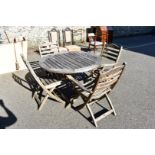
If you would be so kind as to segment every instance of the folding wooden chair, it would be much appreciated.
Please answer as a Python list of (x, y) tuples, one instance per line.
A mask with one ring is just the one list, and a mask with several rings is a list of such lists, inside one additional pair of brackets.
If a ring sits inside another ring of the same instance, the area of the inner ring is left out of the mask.
[(76, 45), (74, 45), (73, 34), (73, 30), (72, 30), (68, 27), (64, 29), (63, 32), (63, 45), (66, 49), (67, 48), (68, 51), (76, 51), (74, 52), (78, 51), (81, 51), (81, 47)]
[[(37, 84), (33, 97), (34, 98), (38, 101), (36, 102), (41, 102), (39, 108), (40, 111), (44, 105), (49, 97), (63, 104), (65, 104), (65, 102), (56, 95), (54, 91), (57, 87), (61, 85), (62, 81), (55, 81), (50, 78), (48, 78), (44, 76), (44, 78), (42, 78), (37, 76), (38, 72), (40, 72), (40, 71), (37, 65), (36, 64), (36, 69), (33, 69), (29, 62), (25, 58), (22, 54), (21, 56), (22, 58), (29, 71)], [(45, 92), (45, 96), (43, 100), (41, 101), (40, 101), (38, 96), (40, 91), (44, 91)]]
[[(95, 126), (97, 127), (97, 122), (109, 115), (113, 113), (115, 116), (116, 114), (114, 107), (110, 98), (108, 95), (112, 90), (120, 78), (125, 67), (125, 63), (122, 64), (122, 65), (115, 67), (105, 72), (104, 70), (96, 70), (96, 72), (94, 72), (94, 76), (88, 80), (89, 81), (84, 84), (81, 84), (71, 76), (69, 75), (68, 77), (73, 83), (78, 94), (80, 94), (80, 95), (84, 101), (84, 103), (75, 107), (73, 107), (77, 110), (79, 110), (85, 107), (85, 105), (87, 109), (91, 116)], [(96, 112), (98, 113), (94, 113), (92, 109), (92, 105), (96, 103), (96, 105), (100, 104), (97, 102), (104, 98), (105, 97), (108, 102), (110, 109), (103, 113), (98, 116), (97, 116), (101, 111)]]

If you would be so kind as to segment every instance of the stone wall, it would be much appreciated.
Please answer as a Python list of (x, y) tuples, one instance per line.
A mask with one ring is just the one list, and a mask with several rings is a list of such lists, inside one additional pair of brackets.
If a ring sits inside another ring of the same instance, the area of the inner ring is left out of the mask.
[(154, 33), (155, 27), (155, 26), (115, 26), (111, 27), (113, 28), (113, 36), (116, 37), (132, 36), (134, 35), (147, 34)]
[[(44, 41), (48, 41), (48, 35), (47, 31), (51, 30), (54, 26), (0, 26), (0, 41), (1, 43), (6, 42), (8, 42), (4, 32), (5, 30), (9, 36), (11, 43), (15, 37), (19, 40), (23, 37), (22, 36), (26, 38), (28, 41), (28, 47), (34, 47), (38, 46), (38, 44)], [(113, 36), (116, 37), (128, 36), (142, 34), (148, 34), (153, 32), (154, 31), (155, 33), (155, 27), (151, 26), (113, 26)], [(70, 26), (71, 29), (72, 27), (74, 34), (74, 41), (77, 42), (81, 42), (86, 40), (86, 28), (88, 28), (89, 27), (79, 26)], [(59, 26), (56, 27), (60, 30), (61, 45), (62, 43), (62, 29), (66, 28), (65, 27)]]
[[(48, 35), (47, 31), (51, 30), (54, 26), (16, 26), (1, 26), (0, 29), (0, 37), (1, 43), (4, 42), (8, 42), (8, 41), (4, 32), (5, 31), (6, 31), (8, 35), (11, 43), (16, 36), (17, 40), (21, 40), (22, 36), (26, 38), (28, 41), (28, 46), (30, 47), (34, 47), (38, 46), (38, 44), (44, 41), (48, 41)], [(80, 42), (84, 40), (85, 40), (85, 29), (87, 28), (80, 26), (72, 26), (69, 28), (72, 28), (74, 33), (74, 38), (75, 42)], [(62, 44), (62, 29), (66, 28), (64, 27), (58, 27), (60, 26), (56, 27), (60, 30), (60, 34), (61, 42)]]

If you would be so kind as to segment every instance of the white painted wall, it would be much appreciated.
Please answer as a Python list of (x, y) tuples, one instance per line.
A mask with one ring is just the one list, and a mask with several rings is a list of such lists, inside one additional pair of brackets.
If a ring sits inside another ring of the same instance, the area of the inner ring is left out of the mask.
[(18, 42), (14, 44), (15, 43), (0, 44), (0, 74), (2, 74), (16, 71), (16, 67), (15, 63), (16, 64), (15, 53), (16, 51), (17, 60), (19, 64), (19, 70), (27, 69), (26, 68), (26, 67), (22, 60), (20, 56), (21, 53), (23, 53), (23, 54), (27, 59), (27, 41), (20, 41), (22, 42)]

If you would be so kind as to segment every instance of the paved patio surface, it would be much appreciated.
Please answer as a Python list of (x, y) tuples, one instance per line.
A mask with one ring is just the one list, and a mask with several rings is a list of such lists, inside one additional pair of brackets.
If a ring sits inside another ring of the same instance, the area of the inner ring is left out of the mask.
[[(121, 62), (126, 61), (127, 65), (126, 69), (122, 77), (113, 91), (110, 95), (111, 99), (113, 102), (117, 115), (116, 117), (111, 115), (102, 120), (98, 123), (99, 127), (97, 128), (106, 128), (110, 129), (115, 128), (155, 128), (155, 36), (145, 35), (146, 36), (141, 36), (115, 39), (114, 42), (124, 46), (124, 48), (121, 59)], [(87, 128), (94, 129), (95, 127), (84, 117), (79, 113), (74, 111), (73, 109), (65, 109), (64, 106), (56, 102), (49, 100), (40, 113), (37, 109), (37, 104), (32, 98), (32, 92), (28, 88), (28, 84), (24, 82), (25, 87), (21, 86), (19, 83), (15, 82), (12, 76), (12, 72), (7, 74), (0, 75), (0, 128), (56, 128), (71, 129), (69, 128), (77, 129), (82, 128), (86, 129)], [(13, 73), (25, 81), (25, 75), (27, 74), (27, 70)], [(34, 52), (29, 52), (28, 59), (31, 60), (36, 60), (40, 57)], [(80, 111), (85, 115), (88, 116), (88, 112), (85, 110)], [(11, 117), (7, 117), (6, 110), (10, 116)], [(3, 102), (4, 106), (1, 106)]]

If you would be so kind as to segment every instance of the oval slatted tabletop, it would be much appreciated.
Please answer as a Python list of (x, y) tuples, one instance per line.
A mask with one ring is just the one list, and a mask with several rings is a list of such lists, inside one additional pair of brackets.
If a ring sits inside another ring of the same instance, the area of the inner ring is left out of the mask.
[(84, 52), (80, 51), (82, 52), (70, 52), (62, 53), (51, 55), (49, 55), (45, 57), (41, 58), (41, 61), (40, 59), (39, 64), (41, 67), (49, 72), (55, 73), (66, 74), (72, 74), (85, 72), (96, 69), (97, 68), (101, 65), (101, 57), (95, 55), (88, 52)]

